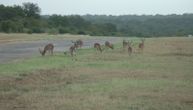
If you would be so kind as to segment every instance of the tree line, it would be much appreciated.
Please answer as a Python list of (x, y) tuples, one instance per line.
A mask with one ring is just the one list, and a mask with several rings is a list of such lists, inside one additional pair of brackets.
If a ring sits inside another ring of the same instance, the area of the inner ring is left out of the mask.
[(82, 15), (84, 16), (76, 15), (70, 15), (66, 16), (60, 15), (41, 15), (41, 10), (37, 4), (27, 2), (20, 6), (16, 5), (12, 6), (8, 6), (0, 5), (0, 32), (11, 33), (38, 33), (61, 34), (67, 33), (74, 34), (89, 35), (98, 36), (132, 36), (145, 37), (168, 36), (180, 36), (189, 35), (189, 34), (193, 35), (193, 14), (188, 14), (178, 15), (174, 14), (170, 15), (127, 15), (120, 16), (104, 15)]

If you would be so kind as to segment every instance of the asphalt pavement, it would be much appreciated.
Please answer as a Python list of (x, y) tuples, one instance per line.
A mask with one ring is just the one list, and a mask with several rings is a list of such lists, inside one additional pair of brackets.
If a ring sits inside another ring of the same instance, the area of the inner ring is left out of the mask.
[[(31, 56), (40, 55), (39, 50), (37, 49), (42, 48), (42, 50), (44, 46), (49, 43), (53, 43), (55, 47), (54, 48), (54, 52), (62, 52), (67, 51), (72, 44), (71, 40), (40, 40), (38, 41), (28, 41), (22, 42), (8, 43), (0, 44), (0, 63), (4, 63), (15, 60), (16, 59), (22, 58), (26, 58)], [(96, 37), (98, 38), (84, 39), (83, 42), (83, 48), (93, 48), (93, 44), (96, 42), (100, 43), (103, 46), (105, 41), (109, 41), (113, 43), (117, 43), (121, 41), (121, 39), (117, 37), (100, 37), (102, 38)]]

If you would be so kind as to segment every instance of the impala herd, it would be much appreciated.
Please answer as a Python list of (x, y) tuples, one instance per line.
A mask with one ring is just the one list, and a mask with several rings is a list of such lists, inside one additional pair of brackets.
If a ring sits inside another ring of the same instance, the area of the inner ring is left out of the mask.
[[(79, 39), (75, 41), (72, 41), (73, 45), (71, 47), (70, 45), (69, 52), (71, 56), (72, 56), (76, 55), (76, 51), (77, 49), (82, 47), (83, 45), (83, 41)], [(123, 51), (126, 51), (127, 49), (128, 54), (131, 55), (133, 50), (132, 47), (133, 47), (133, 43), (134, 42), (130, 41), (123, 40), (122, 44), (123, 48)], [(51, 43), (50, 43), (46, 45), (43, 50), (39, 48), (39, 51), (42, 56), (43, 56), (47, 53), (51, 53), (49, 54), (53, 55), (54, 45)], [(139, 52), (143, 52), (145, 39), (143, 39), (145, 38), (141, 39), (141, 41), (138, 45)], [(98, 51), (102, 53), (104, 49), (102, 49), (102, 47), (100, 43), (94, 43), (94, 48)], [(114, 48), (113, 44), (108, 41), (106, 41), (105, 44), (104, 43), (106, 49), (110, 48), (111, 49), (113, 50)], [(64, 52), (64, 54), (67, 54), (67, 52)]]

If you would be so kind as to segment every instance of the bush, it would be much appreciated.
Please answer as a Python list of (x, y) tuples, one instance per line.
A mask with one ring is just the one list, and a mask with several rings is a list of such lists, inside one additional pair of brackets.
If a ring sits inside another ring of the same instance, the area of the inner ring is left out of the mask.
[(69, 29), (65, 28), (59, 28), (59, 32), (60, 34), (69, 33)]
[(58, 29), (54, 28), (50, 28), (52, 29), (48, 29), (47, 32), (49, 34), (58, 34), (59, 33)]
[(82, 35), (86, 35), (87, 34), (83, 31), (80, 31), (76, 34)]
[(33, 28), (32, 31), (32, 33), (44, 33), (45, 31), (43, 29), (39, 28)]
[(29, 34), (32, 34), (32, 30), (27, 30), (28, 35)]
[(1, 23), (1, 27), (2, 31), (7, 33), (11, 32), (11, 30), (12, 24), (10, 20), (6, 20), (8, 21), (4, 21)]

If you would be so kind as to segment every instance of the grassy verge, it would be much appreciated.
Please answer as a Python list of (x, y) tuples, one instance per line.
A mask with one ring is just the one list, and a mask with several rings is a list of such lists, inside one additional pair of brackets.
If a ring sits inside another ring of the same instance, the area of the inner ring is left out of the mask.
[(7, 64), (1, 64), (0, 67), (1, 72), (0, 75), (0, 107), (4, 110), (43, 110), (41, 109), (56, 110), (102, 110), (193, 110), (193, 52), (193, 39), (189, 38), (158, 38), (156, 39), (147, 39), (145, 42), (145, 49), (143, 53), (139, 53), (135, 44), (134, 53), (130, 56), (121, 49), (121, 44), (117, 44), (115, 50), (106, 50), (102, 53), (97, 52), (93, 49), (84, 49), (78, 50), (76, 57), (64, 56), (61, 52), (53, 56), (39, 57), (35, 57)]

